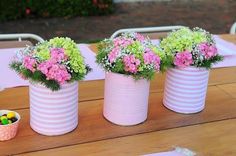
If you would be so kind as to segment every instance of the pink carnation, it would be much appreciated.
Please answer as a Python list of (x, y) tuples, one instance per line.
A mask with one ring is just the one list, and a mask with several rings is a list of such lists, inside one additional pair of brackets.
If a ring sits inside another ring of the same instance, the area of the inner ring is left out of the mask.
[(55, 80), (61, 84), (63, 84), (68, 80), (70, 80), (71, 76), (68, 72), (65, 66), (63, 65), (58, 64), (53, 62), (52, 60), (49, 60), (44, 62), (40, 64), (39, 63), (38, 70), (39, 70), (44, 74), (45, 74), (48, 80)]
[(128, 56), (124, 56), (123, 61), (125, 65), (125, 71), (133, 73), (136, 73), (138, 69), (138, 67), (140, 64), (140, 60), (135, 58), (135, 56), (133, 55), (126, 55)]
[(47, 75), (49, 71), (49, 70), (52, 66), (53, 65), (53, 61), (49, 60), (44, 62), (43, 62), (38, 65), (37, 69), (41, 71), (43, 74)]
[(138, 41), (142, 42), (145, 41), (145, 37), (142, 35), (138, 33), (136, 33), (135, 37)]
[(181, 68), (186, 67), (192, 64), (193, 63), (192, 54), (188, 51), (187, 50), (183, 52), (177, 53), (174, 59), (174, 65), (176, 65), (176, 66)]
[(108, 55), (109, 62), (113, 63), (116, 59), (118, 56), (120, 52), (120, 49), (119, 48), (116, 48), (112, 49), (112, 50)]
[(206, 59), (210, 59), (211, 57), (216, 56), (217, 52), (217, 50), (216, 46), (212, 45), (210, 45), (207, 43), (201, 43), (198, 47), (201, 53), (204, 55)]
[(115, 47), (120, 47), (118, 46), (125, 47), (133, 43), (133, 40), (129, 38), (125, 38), (117, 37), (119, 38), (115, 38), (113, 41)]
[(69, 58), (65, 55), (64, 50), (63, 48), (52, 48), (50, 49), (51, 57), (52, 61), (55, 62), (60, 62), (64, 60), (67, 60)]
[(143, 56), (144, 60), (144, 63), (147, 64), (153, 64), (155, 68), (155, 70), (159, 70), (160, 68), (160, 57), (155, 54), (154, 52), (149, 49), (146, 49), (146, 51)]
[(71, 75), (68, 72), (65, 65), (58, 64), (61, 62), (68, 59), (69, 58), (65, 55), (64, 50), (63, 48), (52, 48), (51, 50), (50, 48), (51, 59), (46, 61), (39, 64), (37, 68), (39, 70), (44, 74), (46, 75), (47, 80), (54, 80), (58, 82), (60, 84), (64, 84), (66, 81), (71, 79)]
[(30, 57), (31, 56), (25, 56), (23, 59), (23, 66), (27, 69), (31, 70), (33, 73), (35, 71), (35, 67), (37, 63), (35, 59)]
[(54, 64), (53, 63), (52, 67), (51, 67), (46, 75), (48, 79), (53, 79), (57, 81), (61, 84), (63, 84), (68, 80), (70, 80), (71, 76), (66, 69), (66, 67), (64, 65)]

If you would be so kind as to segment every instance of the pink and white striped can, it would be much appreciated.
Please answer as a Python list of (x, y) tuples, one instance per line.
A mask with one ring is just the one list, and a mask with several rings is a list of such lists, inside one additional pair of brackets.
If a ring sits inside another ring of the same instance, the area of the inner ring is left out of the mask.
[(204, 68), (188, 67), (180, 69), (175, 68), (171, 69), (168, 70), (166, 76), (164, 94), (163, 103), (166, 107), (175, 112), (188, 114), (189, 113), (195, 113), (200, 111), (204, 109), (205, 105), (205, 101), (207, 90), (208, 85), (209, 71)]
[(30, 125), (32, 129), (38, 133), (49, 136), (60, 135), (67, 133), (73, 130), (77, 127), (78, 123), (78, 82), (74, 82), (72, 83), (62, 84), (60, 91), (52, 91), (44, 86), (40, 84), (30, 84), (29, 88), (30, 102)]
[(112, 73), (106, 73), (105, 80), (105, 92), (103, 112), (104, 117), (111, 122), (120, 125), (128, 126), (131, 125), (135, 125), (144, 122), (147, 118), (148, 106), (149, 90), (150, 82), (144, 79), (142, 80), (134, 80), (132, 76), (127, 76), (122, 74)]

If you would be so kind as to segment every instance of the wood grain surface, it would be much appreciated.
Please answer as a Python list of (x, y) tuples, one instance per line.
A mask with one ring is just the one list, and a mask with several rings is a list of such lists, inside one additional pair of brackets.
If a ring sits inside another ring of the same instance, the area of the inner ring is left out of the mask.
[(65, 147), (30, 153), (19, 155), (22, 156), (54, 156), (52, 155), (61, 156), (83, 155), (96, 156), (106, 156), (110, 155), (119, 156), (134, 156), (147, 154), (161, 152), (169, 151), (173, 150), (175, 146), (183, 147), (187, 147), (191, 150), (195, 152), (199, 156), (234, 156), (236, 152), (235, 144), (236, 142), (236, 119), (234, 119), (221, 121), (203, 124), (172, 129), (154, 132), (137, 135), (106, 140)]
[(22, 117), (18, 135), (12, 140), (5, 142), (0, 142), (0, 155), (6, 153), (11, 154), (15, 154), (41, 150), (77, 144), (101, 140), (114, 138), (127, 136), (156, 131), (185, 126), (198, 124), (215, 121), (236, 118), (236, 99), (231, 96), (216, 86), (209, 86), (206, 102), (206, 108), (200, 113), (189, 115), (175, 113), (165, 108), (162, 104), (162, 93), (151, 93), (149, 100), (149, 112), (147, 121), (142, 124), (136, 126), (126, 127), (118, 126), (111, 123), (104, 119), (102, 115), (102, 110), (103, 100), (94, 100), (82, 102), (79, 103), (79, 127), (74, 131), (65, 135), (54, 137), (49, 137), (40, 135), (30, 129), (29, 122), (29, 109), (22, 109), (17, 111)]

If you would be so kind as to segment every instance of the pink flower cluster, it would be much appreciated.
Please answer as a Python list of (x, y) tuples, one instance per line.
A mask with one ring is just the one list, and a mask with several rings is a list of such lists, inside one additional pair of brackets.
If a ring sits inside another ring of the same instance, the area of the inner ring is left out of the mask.
[(133, 43), (133, 40), (129, 38), (118, 37), (114, 39), (113, 42), (115, 47), (119, 46), (123, 47), (127, 47), (129, 45)]
[(63, 48), (53, 48), (51, 49), (50, 50), (51, 60), (54, 62), (59, 62), (59, 63), (63, 61), (68, 59), (68, 57), (66, 56)]
[(71, 76), (68, 72), (65, 65), (62, 65), (54, 62), (53, 60), (54, 59), (43, 62), (39, 64), (37, 69), (41, 71), (42, 73), (46, 75), (48, 81), (49, 80), (55, 80), (59, 82), (59, 84), (63, 84), (68, 80), (70, 80)]
[(176, 65), (178, 67), (183, 68), (188, 66), (192, 64), (193, 62), (192, 56), (191, 51), (190, 53), (187, 49), (186, 51), (178, 53), (176, 55), (174, 59), (174, 65)]
[(146, 49), (146, 51), (143, 56), (144, 62), (146, 64), (153, 64), (155, 69), (155, 70), (159, 70), (160, 68), (160, 57), (155, 54), (154, 52), (149, 49)]
[(108, 55), (108, 58), (109, 62), (113, 63), (116, 59), (118, 56), (120, 52), (120, 48), (116, 47), (113, 49), (112, 50)]
[(210, 45), (207, 43), (201, 43), (198, 47), (200, 51), (205, 57), (206, 59), (210, 59), (212, 57), (217, 55), (217, 49), (215, 45)]
[(54, 48), (50, 49), (50, 59), (39, 64), (37, 69), (41, 71), (44, 75), (45, 74), (48, 80), (55, 80), (59, 82), (59, 84), (63, 84), (68, 80), (70, 80), (71, 76), (68, 72), (65, 65), (61, 64), (61, 62), (65, 61), (69, 58), (65, 55), (63, 48)]
[(68, 72), (65, 65), (62, 64), (62, 62), (67, 60), (69, 58), (65, 55), (64, 50), (65, 49), (59, 48), (54, 48), (50, 49), (50, 59), (48, 60), (37, 64), (36, 59), (32, 58), (29, 56), (24, 57), (23, 62), (23, 66), (33, 72), (35, 72), (36, 69), (40, 71), (47, 76), (47, 80), (55, 80), (59, 82), (60, 84), (64, 84), (66, 81), (71, 79), (71, 75)]
[(142, 42), (145, 41), (145, 37), (142, 35), (138, 33), (136, 33), (135, 37), (138, 41)]
[(25, 56), (23, 59), (23, 66), (27, 69), (31, 70), (33, 73), (36, 69), (35, 68), (37, 64), (36, 60), (35, 59), (30, 57), (31, 56)]
[(124, 55), (123, 61), (125, 66), (124, 70), (131, 73), (137, 73), (138, 69), (138, 67), (140, 64), (140, 60), (135, 58), (135, 56), (133, 55), (126, 55), (125, 57)]

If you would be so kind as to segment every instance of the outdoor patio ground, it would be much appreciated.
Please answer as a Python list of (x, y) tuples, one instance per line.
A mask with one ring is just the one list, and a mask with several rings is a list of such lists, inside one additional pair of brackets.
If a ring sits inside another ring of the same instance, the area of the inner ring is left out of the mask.
[(173, 1), (153, 2), (123, 3), (116, 4), (116, 8), (114, 14), (107, 16), (80, 17), (76, 17), (68, 19), (64, 18), (31, 19), (25, 19), (0, 23), (0, 34), (13, 33), (33, 33), (39, 35), (45, 39), (48, 39), (57, 36), (69, 36), (77, 42), (81, 42), (94, 41), (98, 39), (102, 39), (111, 35), (115, 31), (121, 28), (140, 27), (162, 26), (171, 25), (181, 25), (193, 27), (198, 26), (208, 30), (213, 33), (219, 34), (222, 33), (228, 33), (231, 26), (236, 20), (236, 0), (171, 0)]

